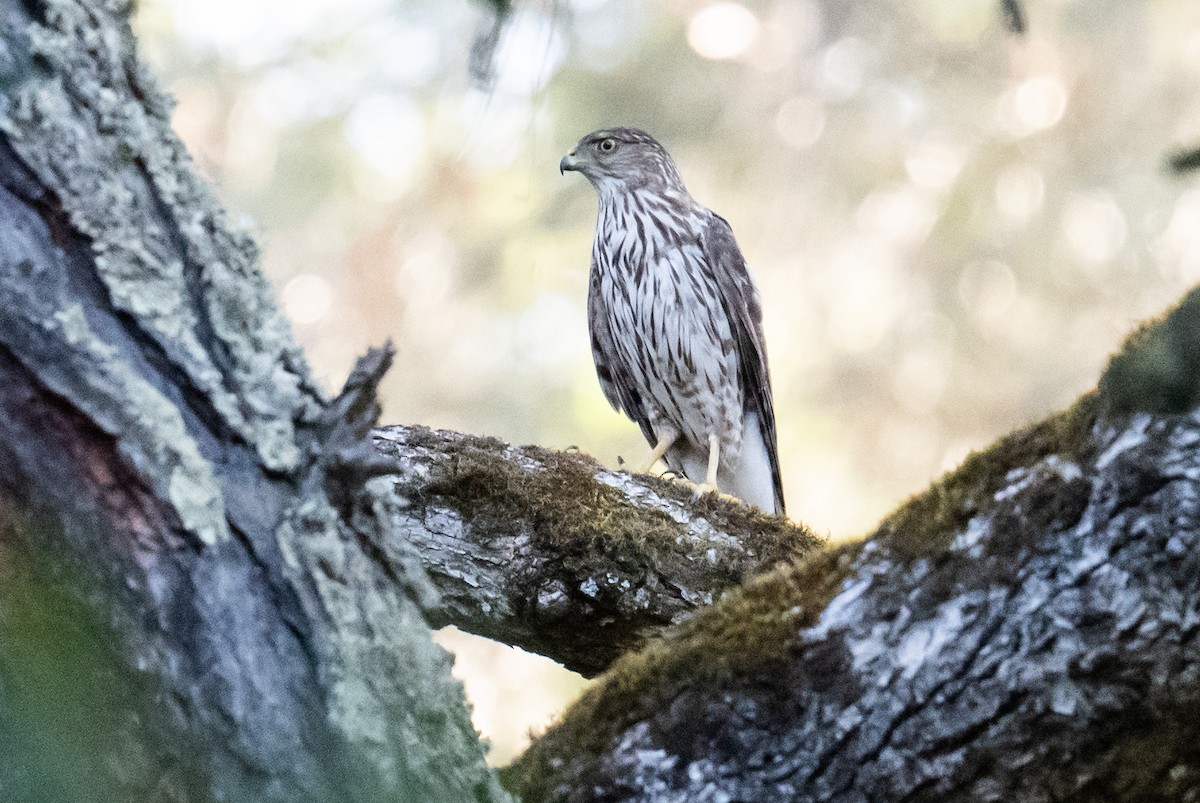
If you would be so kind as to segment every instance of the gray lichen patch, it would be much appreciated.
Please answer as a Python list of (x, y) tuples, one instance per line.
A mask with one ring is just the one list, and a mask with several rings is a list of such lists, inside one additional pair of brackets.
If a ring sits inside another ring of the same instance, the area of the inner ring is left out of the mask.
[[(450, 674), (451, 657), (434, 642), (416, 603), (360, 548), (356, 534), (349, 532), (327, 500), (314, 494), (292, 511), (277, 533), (287, 582), (292, 586), (309, 621), (326, 623), (311, 630), (310, 648), (316, 653), (327, 719), (338, 740), (354, 746), (356, 789), (374, 791), (363, 799), (385, 799), (404, 789), (408, 800), (442, 799), (454, 789), (464, 799), (504, 802), (509, 799), (485, 765), (482, 749), (467, 716), (462, 687)], [(437, 750), (410, 750), (409, 744), (437, 745)]]
[(273, 471), (293, 471), (301, 461), (294, 425), (313, 419), (323, 400), (257, 266), (257, 252), (247, 235), (230, 230), (222, 211), (190, 167), (188, 155), (168, 126), (169, 101), (154, 85), (137, 58), (132, 37), (123, 19), (124, 5), (47, 0), (44, 25), (27, 20), (25, 28), (29, 50), (50, 65), (52, 72), (32, 71), (21, 84), (10, 89), (0, 126), (24, 161), (54, 193), (69, 217), (71, 226), (91, 242), (97, 272), (115, 309), (124, 313), (154, 341), (231, 428), (256, 448), (263, 464)]
[(212, 545), (228, 537), (224, 507), (217, 480), (186, 425), (178, 408), (139, 373), (124, 351), (101, 335), (83, 302), (71, 287), (69, 257), (50, 242), (45, 220), (6, 193), (6, 235), (0, 247), (0, 295), (7, 309), (0, 317), (0, 343), (17, 356), (41, 385), (85, 413), (99, 428), (114, 437), (118, 450), (158, 498), (168, 500), (184, 528), (198, 543)]
[[(220, 490), (209, 463), (203, 458), (174, 406), (140, 377), (90, 330), (81, 308), (74, 306), (60, 312), (43, 328), (47, 337), (71, 350), (69, 360), (59, 353), (60, 370), (40, 370), (39, 379), (56, 392), (73, 399), (80, 408), (117, 438), (118, 449), (160, 497), (169, 500), (185, 530), (207, 546), (229, 537)], [(72, 362), (80, 369), (71, 371)]]

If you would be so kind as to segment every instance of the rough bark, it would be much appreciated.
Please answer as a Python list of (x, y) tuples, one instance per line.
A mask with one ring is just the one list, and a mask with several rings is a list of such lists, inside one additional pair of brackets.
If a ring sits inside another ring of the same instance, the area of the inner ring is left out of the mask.
[(671, 801), (790, 800), (1200, 800), (1200, 395), (1200, 294), (1198, 289), (1165, 319), (1140, 330), (1111, 362), (1097, 389), (1066, 412), (1002, 440), (893, 513), (867, 540), (823, 551), (760, 578), (722, 600), (643, 652), (626, 657), (510, 770), (508, 781), (528, 801), (638, 800)]
[(687, 486), (667, 480), (607, 470), (585, 455), (509, 446), (495, 440), (415, 427), (392, 426), (376, 430), (376, 447), (396, 464), (391, 474), (398, 501), (390, 510), (390, 543), (414, 549), (440, 595), (427, 612), (434, 626), (449, 624), (545, 655), (589, 677), (733, 587), (783, 561), (796, 560), (822, 543), (809, 531), (780, 517), (763, 515), (746, 506), (710, 496), (694, 504)]
[(487, 767), (446, 654), (433, 644), (419, 605), (436, 594), (416, 561), (397, 548), (385, 556), (377, 547), (393, 492), (373, 481), (374, 386), (388, 361), (385, 351), (367, 357), (339, 400), (329, 401), (318, 391), (259, 270), (249, 238), (231, 230), (169, 129), (169, 105), (137, 60), (124, 2), (10, 0), (0, 7), (0, 532), (0, 800), (507, 800)]

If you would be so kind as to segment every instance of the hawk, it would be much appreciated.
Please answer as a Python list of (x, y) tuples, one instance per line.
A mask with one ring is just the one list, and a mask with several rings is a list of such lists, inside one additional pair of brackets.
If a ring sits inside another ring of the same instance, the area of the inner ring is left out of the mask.
[(758, 294), (728, 222), (691, 198), (668, 151), (648, 133), (632, 128), (612, 128), (589, 133), (560, 161), (560, 171), (582, 172), (599, 194), (599, 207), (589, 280), (588, 319), (596, 371), (607, 400), (639, 425), (652, 449), (645, 473), (662, 457), (670, 469), (699, 484), (699, 492), (722, 490), (770, 512), (784, 513), (773, 407)]

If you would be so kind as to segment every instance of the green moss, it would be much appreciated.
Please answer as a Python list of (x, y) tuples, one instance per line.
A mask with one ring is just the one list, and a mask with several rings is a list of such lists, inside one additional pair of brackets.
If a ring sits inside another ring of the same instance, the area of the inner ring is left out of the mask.
[(921, 493), (911, 498), (883, 520), (874, 537), (880, 539), (901, 559), (922, 557), (940, 552), (949, 546), (953, 538), (1006, 483), (1008, 474), (1016, 469), (1030, 467), (1052, 455), (1077, 456), (1087, 441), (1087, 435), (1098, 415), (1098, 398), (1095, 392), (1090, 392), (1079, 399), (1073, 406), (1038, 423), (1005, 436), (986, 449), (970, 454), (961, 466), (945, 475)]
[[(634, 723), (651, 718), (692, 686), (711, 689), (736, 687), (736, 681), (777, 676), (799, 661), (816, 658), (798, 655), (800, 631), (812, 626), (856, 569), (856, 562), (865, 544), (876, 541), (901, 562), (947, 553), (948, 546), (970, 519), (992, 501), (996, 492), (1011, 482), (1010, 473), (1017, 469), (1060, 470), (1050, 456), (1061, 455), (1063, 467), (1081, 458), (1098, 411), (1098, 396), (1091, 392), (1066, 411), (1003, 438), (989, 448), (969, 456), (963, 465), (899, 507), (869, 540), (836, 545), (780, 567), (729, 594), (642, 651), (623, 657), (505, 776), (517, 790), (537, 792), (541, 778), (558, 773), (545, 762), (564, 755), (598, 755), (612, 748), (608, 740)], [(1021, 548), (1047, 526), (1068, 526), (1081, 513), (1086, 500), (1086, 482), (1071, 479), (1069, 469), (1062, 469), (1064, 476), (1045, 482), (1046, 494), (1035, 493), (1027, 502), (1037, 508), (1026, 529), (1011, 527), (994, 548), (1005, 552)], [(951, 591), (958, 569), (942, 572), (928, 591), (931, 605)], [(956, 556), (965, 565), (977, 560), (967, 555)], [(994, 554), (991, 559), (1004, 563), (1006, 558)]]
[(1117, 414), (1143, 412), (1172, 414), (1185, 412), (1200, 405), (1200, 287), (1187, 294), (1176, 307), (1160, 317), (1144, 324), (1126, 340), (1120, 351), (1112, 358), (1099, 384), (1101, 394), (1110, 412)]
[(675, 536), (679, 526), (663, 512), (644, 514), (623, 503), (623, 496), (617, 489), (595, 483), (594, 474), (603, 468), (584, 455), (561, 453), (530, 447), (521, 451), (541, 466), (536, 470), (528, 470), (503, 455), (504, 444), (487, 438), (466, 438), (450, 447), (452, 470), (427, 490), (455, 507), (480, 529), (503, 531), (513, 528), (512, 511), (521, 509), (539, 539), (556, 548), (567, 547), (587, 551), (609, 544), (616, 548), (638, 550), (646, 541)]
[[(431, 447), (450, 454), (450, 468), (424, 489), (459, 511), (465, 520), (482, 530), (503, 533), (528, 526), (540, 547), (568, 557), (592, 555), (599, 551), (612, 556), (637, 556), (675, 545), (686, 528), (663, 511), (631, 506), (622, 490), (596, 481), (596, 475), (606, 469), (589, 456), (528, 446), (512, 450), (496, 439), (468, 436), (453, 441), (414, 426), (407, 437), (409, 445)], [(808, 529), (780, 516), (769, 515), (725, 498), (709, 495), (694, 504), (695, 511), (719, 532), (753, 533), (753, 550), (756, 564), (763, 565), (793, 559), (824, 543)], [(652, 488), (660, 496), (692, 507), (690, 488), (679, 483), (656, 477), (640, 477), (639, 482)], [(738, 566), (729, 568), (740, 578)]]

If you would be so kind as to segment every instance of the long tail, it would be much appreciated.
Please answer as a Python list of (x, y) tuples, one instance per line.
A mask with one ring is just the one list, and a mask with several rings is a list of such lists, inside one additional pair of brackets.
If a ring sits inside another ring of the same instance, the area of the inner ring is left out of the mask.
[[(784, 513), (784, 503), (780, 482), (765, 443), (763, 429), (757, 413), (749, 412), (744, 415), (741, 452), (737, 467), (732, 472), (723, 461), (718, 464), (717, 483), (720, 491), (737, 497), (766, 511), (780, 514)], [(707, 471), (707, 451), (693, 448), (676, 449), (667, 454), (668, 464), (694, 482), (703, 482)]]
[(780, 514), (784, 513), (784, 502), (779, 481), (765, 444), (762, 426), (757, 413), (749, 412), (744, 416), (741, 452), (736, 471), (730, 472), (718, 466), (718, 485), (720, 489), (758, 507), (763, 510)]

